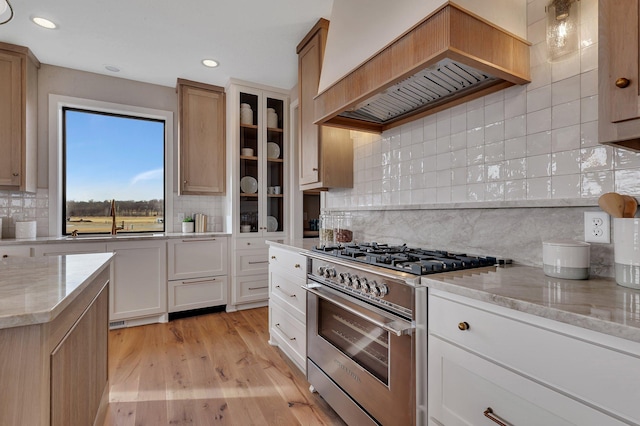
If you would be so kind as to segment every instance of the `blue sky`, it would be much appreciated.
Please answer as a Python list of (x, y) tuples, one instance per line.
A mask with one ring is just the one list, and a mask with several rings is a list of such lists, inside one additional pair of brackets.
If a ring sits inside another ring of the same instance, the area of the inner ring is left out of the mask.
[(164, 122), (141, 120), (70, 110), (66, 110), (67, 201), (100, 201), (113, 199), (120, 200), (146, 200), (163, 198), (164, 138)]

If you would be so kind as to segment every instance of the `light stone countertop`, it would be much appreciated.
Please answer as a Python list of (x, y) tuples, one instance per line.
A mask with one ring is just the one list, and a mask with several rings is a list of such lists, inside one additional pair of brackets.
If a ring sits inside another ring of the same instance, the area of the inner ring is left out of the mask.
[(428, 287), (486, 302), (527, 313), (640, 343), (640, 291), (617, 285), (613, 278), (592, 277), (587, 280), (569, 280), (545, 276), (542, 268), (514, 265), (512, 266), (486, 268), (423, 276), (421, 282)]
[(310, 250), (315, 246), (319, 244), (319, 238), (302, 238), (304, 239), (289, 240), (285, 240), (281, 243), (277, 241), (267, 240), (266, 243), (271, 246), (278, 247), (289, 250), (294, 250), (303, 253)]
[(83, 291), (102, 270), (108, 267), (114, 254), (110, 253), (97, 253), (56, 256), (32, 257), (0, 259), (0, 329), (28, 325), (45, 323), (53, 320)]
[(136, 234), (122, 233), (115, 236), (107, 234), (81, 235), (77, 237), (66, 236), (58, 237), (37, 237), (33, 239), (0, 239), (0, 246), (7, 245), (25, 245), (55, 243), (109, 242), (118, 241), (130, 241), (153, 240), (199, 238), (222, 237), (227, 237), (232, 235), (228, 233), (218, 232), (207, 232), (205, 233), (158, 233)]

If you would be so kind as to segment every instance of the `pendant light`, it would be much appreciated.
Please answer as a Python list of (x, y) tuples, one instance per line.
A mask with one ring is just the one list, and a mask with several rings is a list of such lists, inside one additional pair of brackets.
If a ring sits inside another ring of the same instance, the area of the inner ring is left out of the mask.
[(579, 0), (553, 0), (546, 6), (547, 24), (546, 28), (547, 36), (548, 57), (550, 62), (561, 60), (567, 55), (577, 52), (579, 47)]
[(8, 8), (9, 10), (9, 16), (5, 19), (1, 21), (0, 20), (0, 25), (6, 24), (7, 23), (12, 20), (14, 14), (12, 6), (9, 0), (0, 0), (0, 17), (5, 14)]

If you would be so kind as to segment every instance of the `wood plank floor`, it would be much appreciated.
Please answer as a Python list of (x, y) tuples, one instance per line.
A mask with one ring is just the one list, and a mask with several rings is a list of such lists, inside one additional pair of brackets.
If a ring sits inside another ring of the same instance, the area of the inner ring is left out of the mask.
[(278, 350), (268, 344), (268, 308), (259, 308), (231, 313), (222, 312), (175, 320), (168, 323), (128, 328), (110, 331), (109, 349), (110, 401), (105, 425), (132, 426), (189, 425), (345, 425), (318, 394), (309, 393), (306, 377)]

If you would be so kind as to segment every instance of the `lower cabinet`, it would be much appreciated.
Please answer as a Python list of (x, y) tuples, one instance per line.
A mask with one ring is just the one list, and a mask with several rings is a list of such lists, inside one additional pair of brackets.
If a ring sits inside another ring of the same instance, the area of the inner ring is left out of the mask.
[(637, 384), (640, 380), (640, 345), (636, 343), (455, 295), (431, 290), (429, 297), (428, 374), (428, 424), (449, 426), (510, 424), (519, 425), (578, 425), (585, 426), (639, 424), (640, 410), (636, 402), (640, 397)]
[(217, 237), (189, 238), (168, 241), (168, 309), (169, 313), (209, 307), (226, 305), (228, 300), (227, 294), (228, 284), (228, 237)]
[(12, 257), (31, 257), (33, 249), (29, 246), (23, 245), (14, 245), (10, 246), (0, 246), (0, 259)]
[(115, 253), (112, 282), (110, 289), (110, 320), (113, 326), (119, 326), (114, 322), (126, 320), (133, 325), (162, 321), (166, 321), (167, 311), (167, 292), (166, 239), (157, 241), (127, 241), (107, 243), (106, 250)]
[(290, 358), (302, 371), (306, 373), (306, 293), (302, 286), (306, 283), (306, 257), (300, 254), (297, 249), (286, 249), (279, 246), (271, 246), (269, 250), (269, 324), (270, 338), (269, 343), (280, 348), (284, 354)]
[(268, 288), (268, 247), (264, 238), (235, 238), (233, 243), (234, 247), (233, 252), (233, 275), (231, 289), (231, 302), (228, 311), (258, 307), (267, 305), (269, 295)]

